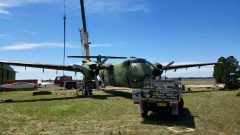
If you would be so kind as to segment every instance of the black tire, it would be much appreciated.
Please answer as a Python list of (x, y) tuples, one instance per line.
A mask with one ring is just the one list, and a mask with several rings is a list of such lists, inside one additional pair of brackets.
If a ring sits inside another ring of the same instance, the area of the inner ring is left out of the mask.
[(182, 97), (181, 100), (179, 103), (179, 109), (183, 109), (184, 105), (184, 101)]
[(143, 110), (145, 111), (141, 113), (142, 118), (147, 118), (148, 114), (148, 111), (147, 110)]
[(71, 84), (67, 84), (66, 87), (66, 89), (69, 89), (67, 90), (71, 89), (72, 89), (72, 88)]
[(172, 120), (178, 120), (179, 119), (179, 115), (172, 115), (171, 118), (172, 116)]
[(83, 91), (83, 95), (86, 96), (88, 96), (89, 95), (87, 90), (85, 88)]

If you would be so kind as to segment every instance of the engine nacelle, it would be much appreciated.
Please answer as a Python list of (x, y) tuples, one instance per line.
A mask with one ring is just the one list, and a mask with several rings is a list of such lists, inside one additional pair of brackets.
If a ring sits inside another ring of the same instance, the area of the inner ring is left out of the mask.
[(157, 68), (153, 70), (153, 74), (155, 77), (160, 76), (163, 72), (163, 65), (158, 63), (155, 64), (155, 65)]

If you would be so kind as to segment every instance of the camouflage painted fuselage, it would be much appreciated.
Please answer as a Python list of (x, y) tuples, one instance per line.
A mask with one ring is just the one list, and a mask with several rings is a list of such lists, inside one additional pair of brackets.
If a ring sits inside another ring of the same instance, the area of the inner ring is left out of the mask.
[(139, 59), (130, 59), (125, 61), (112, 64), (111, 63), (111, 68), (105, 69), (100, 70), (99, 75), (101, 79), (105, 85), (109, 85), (119, 87), (139, 88), (143, 86), (144, 79), (148, 78), (146, 77), (152, 78), (153, 76), (153, 67), (151, 67), (145, 59), (141, 59), (137, 58)]

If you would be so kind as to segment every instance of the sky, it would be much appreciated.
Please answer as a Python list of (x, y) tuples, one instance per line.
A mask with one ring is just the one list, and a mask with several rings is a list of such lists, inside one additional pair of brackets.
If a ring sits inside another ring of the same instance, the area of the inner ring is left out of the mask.
[[(218, 58), (222, 56), (226, 57), (232, 55), (240, 60), (240, 15), (240, 0), (129, 0), (125, 1), (121, 0), (85, 0), (87, 24), (89, 35), (89, 41), (91, 42), (90, 51), (91, 55), (104, 55), (125, 56), (130, 57), (132, 56), (144, 58), (152, 62), (158, 62), (163, 64), (167, 64), (172, 61), (176, 64), (187, 64), (207, 62), (216, 62)], [(7, 61), (53, 64), (63, 64), (63, 26), (64, 0), (0, 0), (0, 60)], [(66, 55), (82, 55), (78, 28), (82, 26), (80, 12), (80, 7), (79, 0), (66, 0), (67, 29), (66, 33), (67, 37), (67, 42)], [(42, 69), (14, 67), (17, 72), (17, 79), (53, 79), (57, 76), (62, 75), (62, 71), (47, 70), (43, 73)], [(199, 68), (195, 68), (179, 70), (176, 72), (169, 71), (163, 74), (171, 77), (212, 77), (213, 67), (211, 66)], [(81, 64), (81, 60), (77, 59), (66, 59), (66, 64)], [(77, 78), (81, 78), (81, 74), (66, 72), (65, 74), (73, 76)]]

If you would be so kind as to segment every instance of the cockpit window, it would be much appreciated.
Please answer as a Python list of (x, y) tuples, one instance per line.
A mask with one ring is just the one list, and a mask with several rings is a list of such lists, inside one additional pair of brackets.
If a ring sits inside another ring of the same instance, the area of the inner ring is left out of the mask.
[(146, 63), (146, 60), (144, 59), (133, 59), (132, 58), (131, 63)]

